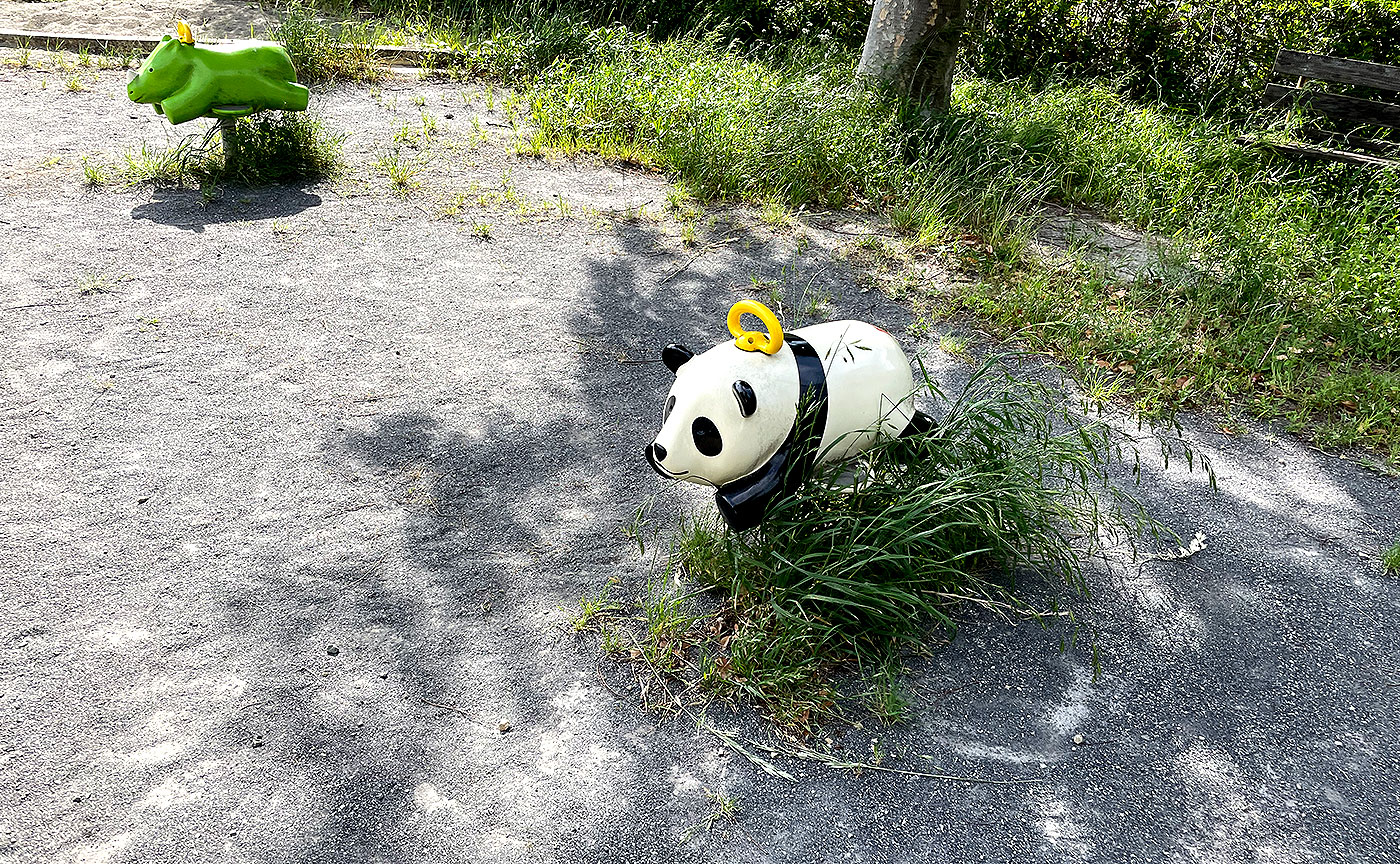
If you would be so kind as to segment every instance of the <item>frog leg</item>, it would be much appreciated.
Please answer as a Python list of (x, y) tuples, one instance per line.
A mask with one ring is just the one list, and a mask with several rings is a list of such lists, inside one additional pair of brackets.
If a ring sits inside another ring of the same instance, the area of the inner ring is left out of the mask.
[(197, 92), (181, 92), (161, 101), (160, 105), (162, 112), (172, 124), (179, 124), (204, 115), (208, 109), (207, 104), (200, 98), (201, 94)]

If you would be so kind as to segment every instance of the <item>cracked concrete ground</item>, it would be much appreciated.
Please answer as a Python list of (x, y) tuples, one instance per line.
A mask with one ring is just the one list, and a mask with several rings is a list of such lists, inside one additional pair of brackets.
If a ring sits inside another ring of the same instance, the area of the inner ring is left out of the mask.
[[(660, 527), (708, 497), (662, 484), (641, 459), (670, 381), (652, 358), (664, 341), (717, 342), (731, 301), (772, 281), (801, 309), (803, 296), (831, 295), (831, 315), (879, 322), (951, 379), (965, 368), (907, 330), (911, 313), (860, 284), (837, 250), (851, 236), (811, 226), (812, 244), (728, 212), (690, 250), (667, 219), (608, 215), (666, 199), (658, 175), (512, 156), (508, 117), (472, 88), (403, 82), (322, 95), (327, 123), (347, 132), (351, 177), (328, 185), (227, 192), (205, 207), (197, 191), (83, 186), (82, 157), (97, 165), (169, 134), (158, 118), (123, 102), (121, 73), (92, 73), (86, 89), (69, 93), (53, 72), (0, 67), (0, 370), (0, 858), (3, 862), (910, 861), (1400, 861), (1398, 579), (1382, 574), (1377, 555), (1400, 535), (1397, 483), (1259, 428), (1243, 439), (1218, 435), (1208, 417), (1189, 418), (1185, 436), (1214, 460), (1220, 492), (1181, 465), (1145, 471), (1151, 511), (1181, 533), (1205, 532), (1209, 547), (1187, 560), (1119, 563), (1092, 578), (1102, 675), (1094, 681), (1087, 650), (1059, 651), (1063, 632), (971, 615), (950, 646), (914, 665), (918, 701), (907, 726), (844, 730), (839, 752), (869, 760), (875, 738), (890, 768), (1029, 783), (969, 784), (877, 771), (856, 774), (776, 757), (793, 782), (763, 774), (692, 722), (647, 714), (603, 678), (622, 674), (566, 632), (570, 606), (615, 574), (635, 588), (647, 568), (620, 530), (649, 495)], [(425, 111), (442, 124), (409, 196), (395, 196), (372, 163)], [(756, 715), (715, 710), (710, 720), (759, 741), (767, 734)], [(706, 828), (712, 794), (735, 798), (737, 821)]]

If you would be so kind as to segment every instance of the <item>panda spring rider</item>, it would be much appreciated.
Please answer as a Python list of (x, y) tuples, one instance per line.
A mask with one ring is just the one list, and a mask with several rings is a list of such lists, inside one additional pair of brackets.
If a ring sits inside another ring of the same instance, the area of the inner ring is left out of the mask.
[[(913, 407), (913, 378), (909, 362), (896, 340), (879, 327), (856, 321), (829, 322), (784, 333), (772, 311), (754, 300), (736, 302), (728, 316), (729, 329), (736, 338), (697, 355), (682, 345), (667, 345), (661, 359), (677, 375), (663, 408), (663, 425), (654, 442), (646, 447), (647, 460), (662, 476), (716, 487), (716, 502), (728, 525), (738, 532), (760, 523), (769, 502), (781, 493), (791, 492), (816, 465), (857, 455), (884, 436), (891, 437), (931, 428), (931, 419)], [(768, 334), (742, 330), (739, 319), (746, 313), (759, 317)]]

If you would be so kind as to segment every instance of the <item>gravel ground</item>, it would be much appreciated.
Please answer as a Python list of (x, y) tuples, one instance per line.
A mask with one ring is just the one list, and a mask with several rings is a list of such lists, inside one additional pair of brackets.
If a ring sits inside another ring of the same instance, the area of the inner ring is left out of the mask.
[[(1082, 647), (1060, 653), (1062, 632), (972, 616), (947, 648), (916, 664), (917, 705), (907, 726), (842, 730), (837, 752), (893, 768), (1025, 783), (974, 784), (872, 770), (857, 774), (775, 757), (792, 782), (762, 773), (693, 722), (641, 711), (621, 671), (567, 633), (568, 609), (614, 574), (636, 587), (647, 568), (620, 530), (649, 495), (662, 530), (685, 507), (709, 507), (705, 493), (665, 486), (642, 461), (669, 381), (659, 364), (634, 364), (674, 338), (700, 347), (720, 339), (724, 310), (759, 279), (832, 296), (833, 317), (860, 317), (904, 334), (910, 314), (859, 283), (838, 250), (851, 235), (811, 226), (811, 243), (725, 211), (695, 254), (670, 220), (617, 215), (666, 198), (664, 179), (643, 172), (514, 156), (498, 93), (404, 80), (317, 96), (328, 125), (348, 132), (349, 177), (332, 184), (225, 193), (206, 207), (197, 191), (83, 186), (82, 158), (97, 166), (170, 134), (156, 116), (124, 103), (122, 74), (83, 72), (84, 90), (68, 91), (64, 72), (0, 66), (0, 313), (8, 335), (0, 344), (0, 794), (0, 862), (817, 861), (1398, 861), (1400, 580), (1382, 574), (1377, 556), (1400, 532), (1397, 482), (1258, 428), (1244, 438), (1221, 435), (1207, 417), (1189, 420), (1185, 437), (1214, 459), (1220, 492), (1181, 465), (1145, 472), (1150, 509), (1180, 533), (1205, 532), (1209, 547), (1186, 560), (1117, 564), (1093, 578), (1101, 678)], [(421, 155), (420, 188), (400, 198), (372, 163), (426, 111), (443, 131)], [(759, 741), (767, 734), (756, 716), (715, 710), (710, 720)], [(906, 335), (939, 374), (955, 378), (965, 367)], [(713, 795), (733, 796), (737, 820), (707, 827)]]

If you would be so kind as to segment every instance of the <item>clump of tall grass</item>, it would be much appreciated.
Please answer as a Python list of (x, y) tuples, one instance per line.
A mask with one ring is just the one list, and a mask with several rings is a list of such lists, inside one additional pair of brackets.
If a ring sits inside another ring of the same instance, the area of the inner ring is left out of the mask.
[(282, 43), (291, 57), (301, 83), (312, 84), (345, 81), (370, 81), (378, 79), (384, 73), (384, 64), (375, 54), (374, 47), (379, 41), (379, 28), (372, 23), (352, 21), (329, 21), (317, 15), (315, 9), (296, 0), (283, 9), (283, 18), (268, 34), (269, 38)]
[(702, 198), (725, 200), (775, 200), (785, 205), (866, 206), (888, 212), (902, 228), (931, 231), (950, 224), (980, 228), (1010, 238), (1014, 221), (1049, 189), (1049, 172), (1039, 168), (1014, 177), (1008, 170), (1021, 152), (1018, 141), (971, 134), (976, 118), (963, 118), (962, 125), (931, 125), (918, 119), (917, 108), (883, 93), (854, 86), (854, 56), (795, 50), (776, 61), (726, 51), (713, 40), (680, 39), (660, 44), (620, 28), (598, 32), (587, 58), (560, 61), (536, 78), (529, 92), (541, 142), (568, 152), (583, 150), (662, 166), (676, 173)]
[[(757, 698), (784, 724), (806, 725), (837, 708), (846, 671), (888, 670), (899, 651), (940, 641), (955, 628), (957, 607), (972, 603), (1015, 618), (1066, 615), (1074, 596), (1086, 593), (1085, 564), (1109, 544), (1129, 543), (1160, 530), (1135, 497), (1108, 479), (1115, 466), (1136, 467), (1136, 452), (1123, 446), (1108, 427), (1071, 415), (1043, 385), (1018, 379), (999, 357), (981, 362), (962, 391), (947, 397), (929, 384), (942, 413), (933, 431), (879, 444), (856, 459), (820, 470), (788, 497), (773, 503), (759, 527), (737, 534), (704, 517), (687, 525), (674, 545), (671, 567), (693, 584), (718, 591), (720, 616), (696, 628), (706, 635), (691, 640), (692, 657), (664, 668), (699, 670), (698, 686)], [(670, 651), (676, 653), (677, 634), (669, 633)]]
[(345, 134), (329, 130), (318, 116), (299, 112), (264, 112), (238, 121), (235, 125), (237, 159), (225, 163), (217, 179), (247, 186), (273, 185), (308, 180), (313, 181), (337, 175), (344, 168), (342, 156)]
[[(343, 169), (342, 153), (345, 135), (327, 129), (320, 117), (302, 112), (266, 112), (234, 122), (234, 142), (223, 142), (222, 151), (211, 147), (216, 127), (212, 127), (202, 142), (191, 136), (165, 148), (144, 145), (125, 154), (124, 178), (129, 184), (146, 183), (171, 186), (197, 186), (209, 191), (221, 183), (257, 186), (317, 180), (335, 176)], [(234, 157), (228, 158), (231, 143)]]

